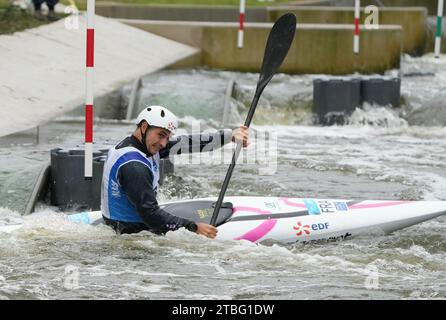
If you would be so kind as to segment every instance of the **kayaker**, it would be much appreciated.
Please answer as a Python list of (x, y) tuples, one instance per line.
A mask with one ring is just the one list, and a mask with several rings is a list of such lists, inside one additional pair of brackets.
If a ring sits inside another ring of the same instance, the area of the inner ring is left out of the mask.
[(173, 215), (159, 208), (156, 198), (159, 180), (159, 160), (168, 157), (171, 153), (176, 154), (206, 150), (210, 151), (220, 147), (232, 141), (242, 141), (244, 147), (248, 146), (248, 127), (242, 126), (234, 130), (226, 129), (217, 131), (214, 135), (206, 133), (206, 138), (200, 134), (171, 137), (179, 125), (176, 116), (163, 106), (147, 106), (138, 116), (136, 122), (137, 127), (131, 136), (127, 137), (114, 147), (110, 149), (104, 167), (101, 191), (101, 208), (104, 220), (109, 225), (119, 234), (136, 233), (145, 230), (158, 234), (162, 234), (184, 227), (190, 231), (212, 238), (216, 238), (217, 230), (214, 226), (203, 223), (199, 223)]

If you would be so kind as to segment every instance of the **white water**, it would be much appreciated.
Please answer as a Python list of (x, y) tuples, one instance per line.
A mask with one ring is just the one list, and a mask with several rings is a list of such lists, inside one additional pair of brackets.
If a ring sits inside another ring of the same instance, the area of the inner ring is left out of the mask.
[[(0, 151), (0, 224), (24, 223), (24, 228), (8, 234), (0, 234), (0, 299), (30, 298), (35, 299), (143, 299), (388, 299), (446, 298), (444, 275), (446, 271), (446, 218), (442, 217), (386, 236), (370, 236), (337, 243), (284, 246), (272, 243), (257, 245), (241, 241), (217, 242), (180, 229), (163, 237), (144, 232), (136, 235), (116, 236), (107, 226), (88, 226), (72, 223), (56, 208), (40, 205), (37, 214), (21, 217), (34, 179), (42, 163), (48, 159), (48, 150), (57, 146), (69, 147), (82, 142), (83, 124), (53, 123), (41, 128), (41, 142), (35, 145), (33, 132), (2, 140)], [(272, 91), (265, 91), (265, 105), (259, 114), (259, 122), (255, 122), (252, 129), (277, 133), (277, 171), (264, 169), (259, 175), (259, 168), (270, 164), (268, 154), (259, 154), (258, 163), (237, 165), (227, 194), (364, 199), (446, 200), (446, 123), (436, 126), (414, 126), (408, 116), (412, 109), (422, 110), (425, 101), (431, 101), (433, 94), (442, 98), (444, 63), (435, 68), (429, 57), (411, 61), (405, 68), (434, 68), (439, 82), (430, 86), (424, 77), (411, 77), (403, 81), (402, 92), (409, 102), (401, 111), (369, 106), (354, 113), (346, 126), (320, 127), (308, 125), (305, 113), (310, 77), (279, 76), (271, 85)], [(217, 196), (227, 168), (225, 164), (212, 164), (215, 153), (177, 156), (175, 175), (167, 179), (161, 190), (160, 199), (165, 200)], [(96, 122), (95, 140), (113, 145), (133, 130), (132, 124)], [(276, 118), (290, 120), (267, 125), (262, 121), (270, 110), (279, 110), (277, 101), (294, 101), (303, 109), (288, 111)], [(240, 83), (241, 96), (248, 96), (256, 75), (247, 75)], [(208, 161), (206, 165), (184, 164), (189, 159)], [(226, 146), (222, 153), (230, 158), (232, 146)], [(428, 122), (428, 116), (420, 110), (421, 120)], [(301, 115), (301, 119), (289, 126), (296, 114)]]

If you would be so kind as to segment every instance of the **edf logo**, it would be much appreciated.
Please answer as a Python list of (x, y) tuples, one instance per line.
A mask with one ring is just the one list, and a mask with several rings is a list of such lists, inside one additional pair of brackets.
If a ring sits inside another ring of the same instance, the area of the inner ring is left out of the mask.
[(296, 235), (298, 236), (305, 235), (310, 235), (312, 229), (312, 231), (314, 231), (325, 230), (329, 228), (329, 224), (328, 222), (324, 223), (318, 223), (310, 225), (302, 225), (302, 222), (298, 221), (297, 224), (292, 228), (296, 231)]
[(327, 221), (326, 223), (322, 223), (314, 224), (311, 225), (311, 229), (315, 231), (319, 230), (323, 230), (328, 229), (329, 225), (329, 224)]

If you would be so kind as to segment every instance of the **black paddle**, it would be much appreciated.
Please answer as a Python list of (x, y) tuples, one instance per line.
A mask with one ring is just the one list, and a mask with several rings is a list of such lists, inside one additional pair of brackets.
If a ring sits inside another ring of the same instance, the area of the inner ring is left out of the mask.
[[(266, 86), (272, 78), (281, 65), (287, 54), (294, 38), (296, 27), (296, 16), (291, 13), (287, 13), (279, 18), (275, 23), (269, 35), (266, 46), (261, 70), (254, 97), (251, 104), (245, 123), (245, 127), (249, 127), (255, 111), (257, 104), (262, 93)], [(242, 145), (239, 141), (238, 143), (224, 181), (217, 201), (213, 213), (210, 223), (211, 225), (215, 226), (216, 222), (223, 200), (226, 191), (242, 146)]]

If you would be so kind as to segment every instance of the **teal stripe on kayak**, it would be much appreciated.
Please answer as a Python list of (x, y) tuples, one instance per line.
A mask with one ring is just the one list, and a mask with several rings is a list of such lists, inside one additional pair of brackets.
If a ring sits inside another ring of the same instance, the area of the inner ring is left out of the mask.
[(88, 224), (90, 224), (90, 218), (88, 213), (86, 212), (81, 212), (83, 213), (73, 214), (68, 216), (68, 219), (73, 222)]
[(438, 16), (440, 17), (437, 17), (437, 30), (436, 37), (441, 37), (442, 31), (442, 17)]

